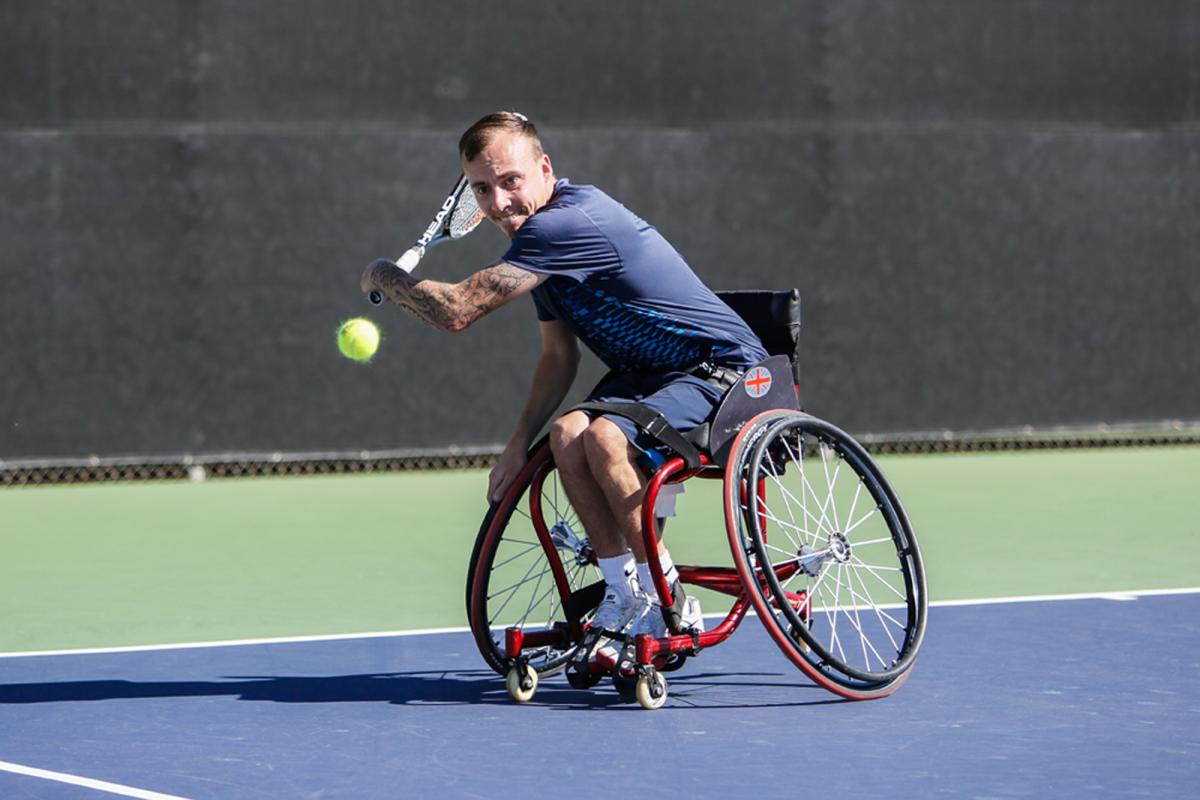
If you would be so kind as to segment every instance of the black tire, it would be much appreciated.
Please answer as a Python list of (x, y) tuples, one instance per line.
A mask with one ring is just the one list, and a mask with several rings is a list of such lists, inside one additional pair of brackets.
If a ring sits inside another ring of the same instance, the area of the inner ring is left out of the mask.
[[(545, 439), (531, 450), (528, 463), (500, 503), (493, 503), (480, 528), (469, 565), (467, 581), (467, 607), (471, 630), (484, 661), (499, 674), (505, 674), (510, 665), (505, 654), (505, 628), (518, 627), (527, 635), (557, 632), (555, 643), (524, 646), (521, 654), (542, 677), (564, 668), (578, 642), (582, 623), (594, 608), (587, 599), (600, 579), (581, 525), (562, 488)], [(576, 593), (591, 585), (591, 592)], [(550, 532), (557, 530), (558, 541)]]
[(784, 653), (817, 683), (846, 698), (866, 699), (888, 695), (908, 678), (925, 633), (928, 597), (920, 551), (906, 513), (878, 466), (858, 442), (828, 422), (794, 411), (770, 411), (750, 421), (736, 439), (726, 474), (726, 517), (734, 558), (761, 622)]

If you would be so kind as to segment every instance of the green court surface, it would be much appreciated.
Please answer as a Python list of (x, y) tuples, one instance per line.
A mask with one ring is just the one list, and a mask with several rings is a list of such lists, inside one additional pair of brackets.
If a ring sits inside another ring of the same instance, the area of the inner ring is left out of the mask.
[[(195, 483), (137, 483), (0, 489), (0, 619), (0, 652), (463, 626), (466, 564), (484, 509), (485, 471), (319, 477), (226, 479)], [(1200, 521), (1192, 507), (1200, 491), (1200, 447), (1167, 447), (885, 457), (879, 460), (908, 510), (922, 546), (933, 600), (1184, 587), (1200, 584)], [(691, 481), (666, 535), (677, 562), (730, 564), (716, 481)]]

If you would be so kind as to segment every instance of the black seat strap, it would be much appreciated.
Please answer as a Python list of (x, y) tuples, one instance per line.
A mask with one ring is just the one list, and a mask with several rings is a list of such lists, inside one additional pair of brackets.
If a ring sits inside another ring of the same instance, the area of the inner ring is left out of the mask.
[(686, 440), (682, 434), (668, 423), (661, 413), (640, 403), (632, 402), (605, 403), (601, 402), (584, 402), (571, 409), (620, 416), (631, 420), (650, 436), (676, 452), (685, 462), (688, 469), (698, 469), (701, 465), (700, 455), (696, 447)]
[(704, 361), (686, 371), (690, 374), (696, 376), (718, 388), (724, 394), (737, 384), (743, 372), (732, 369), (718, 366), (708, 361)]

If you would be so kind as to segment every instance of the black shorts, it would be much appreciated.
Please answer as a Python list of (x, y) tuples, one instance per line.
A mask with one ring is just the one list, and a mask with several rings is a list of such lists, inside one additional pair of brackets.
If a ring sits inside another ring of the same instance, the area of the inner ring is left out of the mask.
[[(698, 377), (687, 373), (673, 372), (664, 374), (631, 374), (617, 375), (600, 384), (587, 399), (599, 402), (639, 402), (659, 412), (671, 426), (684, 433), (708, 421), (723, 396), (722, 389)], [(618, 426), (630, 441), (643, 455), (644, 466), (655, 470), (664, 463), (666, 449), (655, 439), (644, 432), (629, 418), (607, 414), (603, 417)]]

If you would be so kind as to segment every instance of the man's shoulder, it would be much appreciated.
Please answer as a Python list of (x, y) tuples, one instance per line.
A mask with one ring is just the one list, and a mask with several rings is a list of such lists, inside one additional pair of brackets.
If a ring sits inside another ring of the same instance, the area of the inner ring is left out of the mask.
[(592, 185), (586, 184), (573, 184), (563, 178), (557, 182), (555, 190), (550, 200), (544, 208), (545, 211), (573, 209), (587, 214), (592, 210), (612, 205), (619, 205), (616, 201), (602, 190)]
[(519, 233), (555, 240), (570, 238), (582, 231), (595, 229), (595, 221), (589, 210), (597, 202), (603, 202), (604, 194), (594, 187), (568, 184), (557, 189), (555, 194), (549, 202), (535, 213), (521, 228)]
[(503, 260), (515, 266), (535, 271), (551, 272), (557, 275), (567, 275), (581, 281), (597, 269), (610, 267), (620, 262), (620, 256), (603, 228), (606, 223), (602, 216), (599, 220), (590, 211), (597, 206), (582, 202), (592, 187), (578, 187), (560, 181), (553, 197), (518, 229)]

